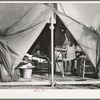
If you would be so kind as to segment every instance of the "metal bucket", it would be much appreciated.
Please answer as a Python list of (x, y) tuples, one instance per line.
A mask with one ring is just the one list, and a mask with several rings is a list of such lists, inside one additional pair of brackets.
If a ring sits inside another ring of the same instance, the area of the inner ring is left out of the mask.
[(23, 78), (31, 78), (32, 76), (32, 69), (23, 69)]

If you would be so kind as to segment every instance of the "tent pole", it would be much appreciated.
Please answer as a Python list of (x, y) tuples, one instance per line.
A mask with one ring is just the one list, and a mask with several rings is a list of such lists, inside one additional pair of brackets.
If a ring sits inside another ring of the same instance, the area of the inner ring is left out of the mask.
[(52, 14), (51, 21), (51, 76), (52, 80), (51, 78), (52, 84), (53, 87), (54, 85), (54, 33), (53, 28), (54, 30), (53, 21), (53, 16)]

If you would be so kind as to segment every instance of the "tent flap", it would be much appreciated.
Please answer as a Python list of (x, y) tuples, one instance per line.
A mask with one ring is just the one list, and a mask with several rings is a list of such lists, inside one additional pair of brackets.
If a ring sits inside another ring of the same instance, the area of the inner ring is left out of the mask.
[(95, 33), (93, 32), (88, 28), (82, 24), (81, 24), (70, 17), (62, 13), (56, 11), (56, 13), (60, 18), (64, 24), (69, 30), (73, 36), (79, 44), (80, 46), (83, 50), (94, 66), (96, 67), (97, 61), (96, 62), (97, 52), (97, 43), (100, 42), (99, 40), (99, 36)]
[[(1, 44), (4, 44), (4, 46), (2, 45), (0, 45), (1, 49), (0, 47), (0, 52), (1, 52), (3, 57), (6, 57), (4, 58), (8, 60), (5, 60), (1, 58), (3, 62), (5, 61), (4, 65), (3, 63), (4, 68), (6, 68), (7, 73), (11, 74), (12, 75), (11, 73), (14, 73), (14, 70), (26, 53), (30, 48), (40, 34), (46, 24), (50, 18), (53, 13), (52, 9), (50, 8), (48, 8), (44, 5), (37, 4), (36, 6), (35, 4), (35, 8), (33, 7), (34, 8), (30, 10), (29, 13), (20, 20), (9, 29), (7, 34), (9, 34), (5, 37), (0, 37), (0, 40)], [(37, 13), (36, 11), (37, 9)]]

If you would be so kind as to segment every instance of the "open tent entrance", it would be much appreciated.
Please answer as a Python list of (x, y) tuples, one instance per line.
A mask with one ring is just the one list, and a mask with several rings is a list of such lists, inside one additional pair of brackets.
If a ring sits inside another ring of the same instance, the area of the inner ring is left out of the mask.
[[(51, 62), (51, 34), (50, 25), (52, 24), (48, 23), (47, 23), (42, 31), (36, 40), (31, 47), (28, 52), (30, 55), (34, 55), (36, 50), (36, 49), (40, 49), (40, 51), (42, 55), (46, 55), (50, 60)], [(70, 32), (63, 23), (57, 15), (56, 20), (56, 24), (54, 24), (54, 48), (59, 47), (63, 48), (62, 47), (66, 39), (65, 36), (66, 33), (68, 41), (72, 44), (70, 45), (74, 45), (76, 46), (78, 45), (76, 41)], [(70, 69), (71, 73), (73, 71), (74, 74), (77, 74), (77, 76), (80, 74), (80, 70), (77, 66), (79, 63), (81, 67), (81, 63), (80, 61), (77, 63), (76, 59), (77, 58), (73, 59), (72, 63), (71, 61), (71, 66), (70, 63), (70, 62), (66, 61), (61, 62), (63, 61), (60, 61), (63, 59), (60, 59), (56, 62), (55, 60), (54, 65), (54, 72), (55, 72), (54, 74), (59, 76), (56, 77), (61, 77), (58, 80), (61, 78), (62, 81), (63, 80), (67, 80), (67, 77), (66, 77), (63, 79), (62, 78), (63, 77), (58, 75), (62, 74), (62, 68), (64, 68), (63, 71), (64, 69), (64, 74), (66, 74), (66, 69), (67, 71), (66, 67), (68, 67), (70, 65)], [(83, 53), (85, 52), (81, 51), (82, 54), (85, 54)], [(61, 63), (63, 63), (63, 67), (62, 65)], [(41, 65), (41, 69), (43, 68)], [(51, 74), (51, 70), (49, 70), (50, 72)], [(54, 57), (55, 59), (55, 54)], [(67, 62), (67, 66), (66, 63), (66, 62)], [(72, 75), (75, 76), (76, 76), (76, 75)], [(76, 62), (77, 64), (76, 66)], [(50, 67), (51, 69), (51, 66)]]

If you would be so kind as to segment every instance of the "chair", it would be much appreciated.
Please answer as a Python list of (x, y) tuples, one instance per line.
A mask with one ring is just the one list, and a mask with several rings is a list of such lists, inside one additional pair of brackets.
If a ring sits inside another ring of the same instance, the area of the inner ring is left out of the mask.
[(79, 76), (83, 76), (81, 77), (85, 78), (85, 75), (94, 75), (94, 68), (90, 61), (89, 61), (85, 55), (81, 56), (81, 62), (80, 69)]

